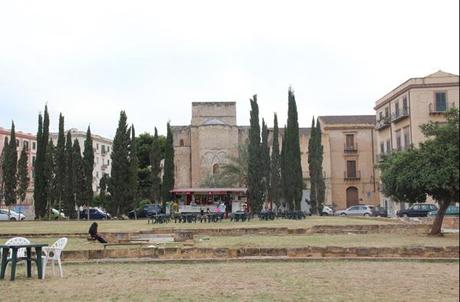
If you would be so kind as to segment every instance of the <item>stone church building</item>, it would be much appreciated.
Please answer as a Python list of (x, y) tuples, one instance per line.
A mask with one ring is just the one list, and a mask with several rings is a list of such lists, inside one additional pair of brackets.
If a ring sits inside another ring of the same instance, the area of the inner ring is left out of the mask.
[[(362, 115), (358, 116), (319, 116), (323, 133), (322, 143), (324, 148), (324, 158), (323, 167), (326, 184), (326, 203), (334, 206), (339, 209), (356, 204), (379, 204), (378, 181), (376, 177), (375, 154), (375, 115)], [(248, 138), (249, 126), (237, 126), (236, 121), (236, 102), (193, 102), (191, 124), (186, 126), (172, 126), (174, 148), (175, 152), (175, 189), (193, 190), (201, 187), (204, 179), (213, 174), (218, 172), (220, 167), (227, 163), (229, 156), (238, 156), (238, 146), (246, 143)], [(308, 199), (309, 193), (308, 144), (310, 133), (310, 128), (300, 128), (301, 163), (305, 186), (304, 196)], [(268, 136), (270, 147), (272, 140), (272, 128)], [(283, 129), (280, 129), (280, 146), (283, 139)]]

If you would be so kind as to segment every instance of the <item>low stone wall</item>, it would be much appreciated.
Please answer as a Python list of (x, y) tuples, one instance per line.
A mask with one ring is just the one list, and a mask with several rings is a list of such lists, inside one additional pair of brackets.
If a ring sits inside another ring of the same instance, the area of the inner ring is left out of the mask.
[(103, 259), (146, 258), (175, 260), (190, 259), (211, 259), (234, 258), (269, 257), (292, 258), (306, 258), (310, 257), (319, 258), (352, 258), (356, 257), (385, 258), (406, 258), (411, 259), (440, 258), (459, 259), (459, 246), (439, 247), (342, 247), (335, 246), (319, 247), (309, 246), (300, 248), (197, 248), (193, 247), (177, 248), (172, 247), (168, 248), (139, 248), (117, 249), (93, 250), (69, 251), (63, 251), (63, 261), (81, 261)]
[(448, 216), (449, 217), (444, 217), (443, 223), (442, 227), (448, 229), (459, 229), (459, 218), (458, 216), (454, 217)]

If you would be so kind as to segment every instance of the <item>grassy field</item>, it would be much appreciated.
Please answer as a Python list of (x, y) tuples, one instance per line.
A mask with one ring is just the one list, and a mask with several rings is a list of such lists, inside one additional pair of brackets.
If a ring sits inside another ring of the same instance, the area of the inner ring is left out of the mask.
[[(368, 224), (382, 224), (395, 223), (396, 220), (377, 218), (367, 218), (361, 217), (357, 218), (347, 217), (309, 217), (303, 220), (292, 220), (280, 219), (273, 221), (262, 221), (255, 219), (248, 222), (232, 222), (228, 220), (217, 223), (176, 223), (172, 222), (158, 225), (147, 224), (147, 220), (129, 220), (123, 221), (117, 220), (101, 221), (97, 221), (99, 226), (99, 232), (127, 232), (151, 230), (153, 228), (229, 228), (252, 227), (276, 227), (303, 228), (315, 225), (337, 225)], [(87, 233), (91, 222), (86, 221), (31, 221), (11, 222), (7, 221), (5, 222), (0, 222), (0, 234), (48, 233)]]
[[(399, 247), (422, 246), (459, 246), (459, 238), (458, 234), (446, 234), (442, 237), (433, 237), (424, 235), (390, 234), (360, 234), (338, 235), (315, 234), (311, 235), (258, 236), (228, 236), (224, 237), (208, 236), (196, 237), (194, 247), (226, 247), (230, 248), (251, 247), (269, 247), (273, 248), (292, 247), (319, 246), (368, 247)], [(104, 249), (101, 243), (89, 242), (84, 238), (70, 238), (66, 250), (81, 250)], [(52, 244), (59, 237), (43, 237), (41, 238), (31, 238), (31, 242)], [(9, 238), (0, 236), (0, 243), (5, 241)], [(181, 246), (180, 243), (169, 244), (169, 246)], [(110, 247), (113, 248), (127, 248), (126, 246)]]
[(49, 275), (46, 280), (27, 279), (23, 270), (19, 268), (17, 281), (0, 281), (0, 292), (5, 301), (202, 301), (356, 301), (360, 302), (379, 301), (459, 301), (459, 278), (458, 263), (398, 262), (360, 262), (332, 261), (330, 262), (307, 262), (221, 263), (171, 264), (148, 263), (64, 265), (65, 275), (63, 279)]

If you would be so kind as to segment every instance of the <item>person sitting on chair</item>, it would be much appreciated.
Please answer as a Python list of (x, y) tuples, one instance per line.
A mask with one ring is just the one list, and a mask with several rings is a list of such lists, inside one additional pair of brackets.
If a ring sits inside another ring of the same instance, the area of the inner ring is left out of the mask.
[(100, 242), (101, 243), (107, 243), (107, 241), (99, 235), (97, 231), (98, 225), (96, 222), (93, 222), (90, 227), (88, 232), (91, 238)]

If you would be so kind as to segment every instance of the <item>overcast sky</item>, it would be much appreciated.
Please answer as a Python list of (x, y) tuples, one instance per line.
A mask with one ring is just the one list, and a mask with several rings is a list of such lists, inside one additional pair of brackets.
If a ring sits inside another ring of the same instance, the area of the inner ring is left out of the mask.
[(257, 92), (261, 114), (272, 126), (273, 112), (279, 113), (280, 124), (285, 124), (288, 86), (292, 86), (296, 95), (300, 126), (309, 127), (313, 115), (372, 114), (375, 101), (410, 77), (421, 77), (440, 70), (459, 74), (459, 0), (420, 1), (342, 1), (197, 1), (16, 1), (0, 0), (0, 127), (9, 128), (13, 119), (17, 129), (35, 133), (38, 113), (48, 104), (51, 116), (51, 130), (56, 132), (59, 112), (64, 114), (67, 128), (74, 127), (84, 129), (90, 124), (93, 132), (111, 138), (115, 133), (120, 110), (126, 110), (129, 122), (135, 125), (137, 132), (152, 132), (155, 125), (162, 134), (169, 119), (173, 125), (186, 125), (191, 122), (191, 101), (237, 101), (238, 125), (249, 125), (249, 98)]

